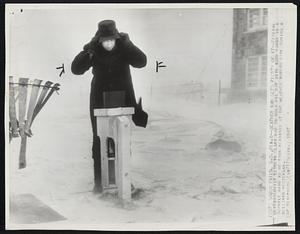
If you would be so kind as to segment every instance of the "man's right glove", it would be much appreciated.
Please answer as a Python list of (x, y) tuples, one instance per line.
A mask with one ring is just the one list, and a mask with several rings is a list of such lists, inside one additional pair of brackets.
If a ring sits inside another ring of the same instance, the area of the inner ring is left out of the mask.
[(89, 55), (90, 59), (94, 56), (95, 52), (95, 46), (97, 42), (98, 38), (97, 36), (94, 36), (90, 42), (85, 45), (84, 44), (83, 50), (87, 52)]

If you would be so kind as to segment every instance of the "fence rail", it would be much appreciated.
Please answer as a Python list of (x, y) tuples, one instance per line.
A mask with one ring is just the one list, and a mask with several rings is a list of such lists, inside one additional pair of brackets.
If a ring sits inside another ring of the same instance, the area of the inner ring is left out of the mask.
[[(43, 80), (35, 79), (32, 81), (28, 78), (19, 78), (18, 82), (14, 82), (12, 75), (9, 78), (9, 141), (16, 137), (21, 137), (21, 142), (19, 158), (19, 168), (26, 168), (26, 153), (27, 137), (31, 137), (33, 135), (31, 129), (32, 124), (37, 115), (45, 105), (52, 95), (55, 90), (58, 94), (60, 83), (54, 83), (50, 81), (46, 81), (44, 85), (42, 84)], [(27, 105), (27, 97), (30, 93), (29, 101)], [(28, 86), (31, 86), (31, 91), (29, 91)], [(17, 106), (18, 108), (18, 114), (17, 111)]]

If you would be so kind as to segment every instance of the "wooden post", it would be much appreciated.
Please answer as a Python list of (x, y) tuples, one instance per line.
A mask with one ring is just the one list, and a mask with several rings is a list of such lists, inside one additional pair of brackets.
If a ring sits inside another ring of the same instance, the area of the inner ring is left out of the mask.
[(27, 86), (29, 79), (27, 78), (20, 78), (19, 81), (20, 85), (19, 90), (19, 125), (21, 140), (21, 144), (19, 158), (19, 168), (21, 169), (26, 167), (26, 152), (27, 136), (25, 133), (25, 117), (26, 111), (27, 91)]
[(19, 155), (19, 169), (22, 169), (26, 167), (26, 156), (27, 140), (27, 136), (28, 135), (24, 134), (22, 135), (21, 136), (21, 145)]
[[(30, 84), (28, 78), (19, 78), (19, 82), (14, 83), (13, 77), (9, 75), (9, 116), (11, 129), (10, 136), (10, 142), (13, 137), (21, 136), (21, 142), (19, 158), (19, 169), (26, 168), (26, 155), (27, 137), (32, 135), (31, 130), (31, 126), (34, 119), (39, 112), (49, 99), (54, 91), (59, 89), (59, 84), (57, 83), (51, 87), (52, 82), (48, 81), (44, 85), (41, 85), (42, 80), (36, 79)], [(32, 86), (31, 90), (30, 99), (27, 106), (28, 86)], [(18, 122), (16, 111), (16, 101), (18, 98), (18, 114), (19, 120)], [(39, 88), (43, 86), (43, 89), (39, 97)], [(18, 92), (16, 99), (15, 97), (15, 93)], [(27, 111), (27, 117), (26, 114), (26, 109)], [(49, 88), (51, 90), (48, 92)]]
[(18, 127), (16, 112), (16, 106), (15, 93), (15, 89), (13, 85), (13, 78), (11, 75), (9, 78), (10, 85), (9, 83), (9, 117), (11, 125), (12, 131), (11, 137), (17, 137), (19, 136)]
[(131, 198), (131, 184), (129, 176), (130, 166), (130, 152), (131, 140), (130, 138), (131, 134), (130, 121), (128, 117), (126, 116), (119, 116), (117, 119), (118, 134), (117, 138), (118, 146), (117, 154), (118, 164), (118, 174), (119, 178), (117, 186), (118, 186), (118, 193), (119, 197), (123, 200), (130, 200)]
[(97, 131), (99, 138), (100, 136), (100, 140), (101, 148), (100, 146), (101, 162), (101, 175), (102, 185), (104, 189), (107, 189), (109, 187), (108, 180), (108, 158), (103, 156), (107, 154), (107, 146), (106, 141), (107, 137), (112, 137), (110, 132), (109, 129), (109, 118), (103, 117), (98, 117), (97, 120)]
[(35, 79), (33, 83), (33, 84), (32, 88), (29, 102), (28, 107), (27, 116), (27, 120), (25, 126), (25, 132), (28, 136), (32, 136), (31, 135), (30, 129), (33, 118), (34, 108), (35, 110), (36, 103), (38, 96), (39, 91), (42, 80), (36, 79)]
[[(120, 107), (121, 108), (111, 108), (95, 109), (94, 114), (97, 119), (97, 133), (100, 138), (101, 146), (101, 164), (102, 184), (104, 191), (110, 189), (117, 189), (119, 198), (125, 201), (129, 201), (131, 198), (131, 184), (129, 175), (130, 171), (130, 158), (131, 150), (130, 152), (131, 136), (131, 116), (134, 112), (134, 108), (128, 107), (124, 108)], [(108, 139), (113, 140), (114, 144), (115, 161), (113, 170), (115, 174), (116, 182), (115, 184), (111, 184), (109, 180), (109, 176), (111, 172), (108, 164), (110, 160), (108, 156), (109, 151), (107, 141), (108, 143)]]
[(31, 123), (31, 125), (33, 121), (41, 109), (42, 108), (41, 104), (42, 105), (44, 98), (45, 100), (46, 95), (48, 92), (48, 91), (53, 83), (50, 81), (46, 81), (37, 101), (37, 103), (34, 109), (34, 110)]

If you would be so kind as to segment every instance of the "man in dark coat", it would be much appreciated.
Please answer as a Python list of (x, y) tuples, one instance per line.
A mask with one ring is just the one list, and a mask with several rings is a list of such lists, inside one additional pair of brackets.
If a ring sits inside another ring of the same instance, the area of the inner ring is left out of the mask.
[(96, 119), (93, 113), (95, 108), (101, 108), (105, 107), (103, 97), (103, 92), (116, 91), (124, 91), (125, 95), (125, 106), (130, 107), (134, 107), (136, 112), (133, 117), (134, 125), (146, 127), (147, 121), (147, 114), (141, 110), (141, 103), (137, 104), (136, 102), (129, 65), (137, 68), (141, 68), (145, 66), (147, 62), (146, 55), (138, 48), (133, 44), (126, 33), (119, 33), (113, 20), (103, 20), (98, 25), (98, 30), (90, 42), (84, 46), (82, 51), (76, 56), (72, 63), (71, 68), (72, 72), (77, 75), (80, 75), (84, 73), (92, 67), (93, 78), (91, 83), (90, 102), (90, 116), (92, 125), (93, 137), (93, 142), (92, 153), (94, 161), (94, 173), (95, 183), (94, 192), (102, 192), (101, 177), (100, 139), (97, 136)]

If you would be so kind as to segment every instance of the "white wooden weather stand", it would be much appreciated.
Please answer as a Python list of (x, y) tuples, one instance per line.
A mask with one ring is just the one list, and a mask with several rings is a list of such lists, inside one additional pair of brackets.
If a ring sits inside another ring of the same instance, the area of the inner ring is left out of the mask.
[(97, 120), (97, 134), (100, 138), (101, 146), (101, 176), (103, 191), (113, 189), (117, 190), (119, 198), (126, 201), (131, 200), (131, 183), (129, 175), (130, 171), (131, 142), (131, 122), (132, 114), (134, 114), (134, 108), (130, 107), (120, 107), (116, 108), (103, 108), (94, 110), (94, 114)]

